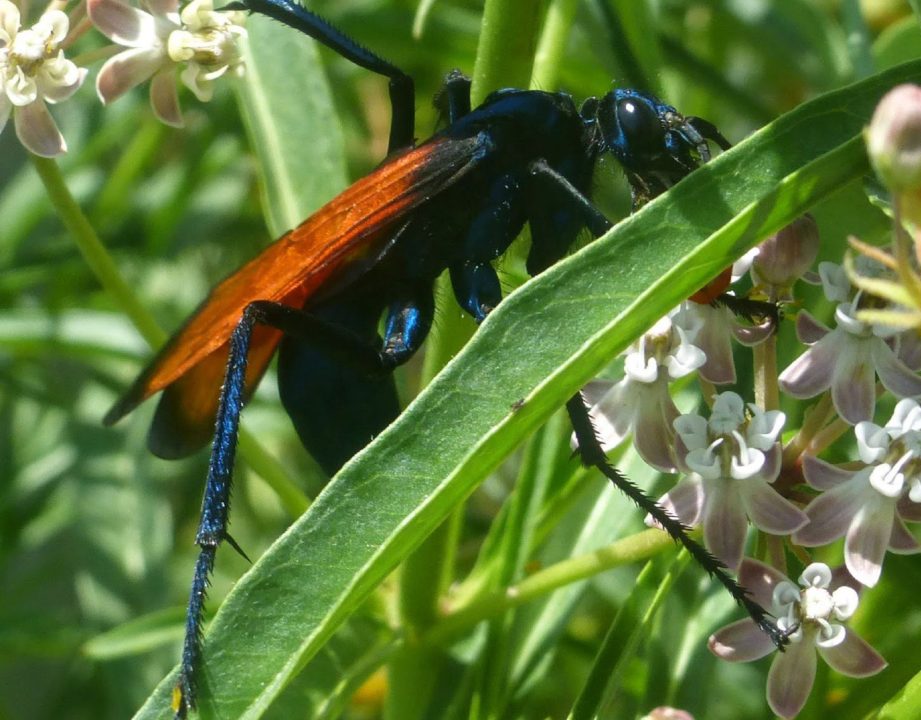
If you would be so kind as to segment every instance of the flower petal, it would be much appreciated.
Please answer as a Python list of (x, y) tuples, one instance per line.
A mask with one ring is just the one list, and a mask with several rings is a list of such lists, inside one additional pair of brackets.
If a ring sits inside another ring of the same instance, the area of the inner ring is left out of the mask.
[(796, 323), (796, 333), (799, 340), (803, 343), (809, 345), (815, 344), (829, 333), (830, 329), (805, 310), (797, 314)]
[(785, 576), (779, 570), (759, 561), (749, 558), (745, 558), (740, 565), (738, 576), (739, 583), (750, 592), (753, 599), (765, 608), (770, 607), (773, 602), (774, 588), (782, 582), (789, 582)]
[(732, 333), (738, 342), (747, 347), (752, 347), (766, 341), (775, 331), (774, 321), (770, 319), (756, 325), (733, 325), (731, 328)]
[(813, 685), (816, 672), (816, 653), (811, 643), (805, 642), (796, 642), (789, 645), (785, 652), (777, 654), (770, 668), (767, 684), (767, 698), (771, 710), (782, 718), (793, 718), (798, 714), (805, 704)]
[(915, 502), (908, 496), (904, 496), (897, 502), (897, 508), (899, 517), (908, 522), (921, 522), (921, 503)]
[(625, 377), (611, 387), (607, 394), (591, 409), (590, 413), (603, 449), (607, 452), (621, 443), (631, 431), (640, 400), (638, 386), (642, 384), (634, 382)]
[(717, 308), (706, 307), (701, 310), (705, 313), (705, 324), (694, 343), (706, 354), (706, 363), (698, 369), (699, 376), (714, 384), (731, 384), (736, 382), (736, 373), (732, 354), (731, 331), (733, 320), (731, 313), (727, 308), (721, 306)]
[(881, 568), (892, 533), (894, 510), (887, 513), (885, 509), (886, 503), (881, 500), (876, 503), (875, 509), (872, 505), (866, 505), (851, 524), (845, 538), (845, 563), (852, 576), (866, 586), (871, 587), (877, 583), (881, 574)]
[(888, 664), (880, 654), (861, 638), (855, 634), (852, 630), (848, 629), (845, 639), (842, 643), (830, 648), (820, 648), (819, 652), (831, 668), (844, 675), (861, 678), (874, 675), (882, 671)]
[(872, 345), (872, 357), (875, 368), (880, 380), (887, 390), (900, 398), (921, 396), (921, 378), (917, 375), (899, 359), (886, 342), (877, 338)]
[(781, 373), (778, 379), (782, 390), (786, 393), (800, 399), (812, 397), (830, 388), (835, 363), (839, 360), (841, 340), (840, 330), (828, 335), (808, 349)]
[(159, 72), (151, 79), (150, 90), (150, 100), (152, 108), (157, 118), (162, 122), (173, 127), (180, 128), (184, 126), (184, 122), (179, 104), (175, 68), (170, 67)]
[(914, 371), (921, 370), (921, 336), (916, 331), (913, 330), (900, 334), (899, 339), (898, 357), (909, 368)]
[(87, 0), (87, 11), (92, 22), (104, 35), (117, 44), (132, 48), (159, 49), (165, 52), (162, 41), (157, 31), (157, 21), (154, 16), (118, 0)]
[(144, 3), (154, 16), (163, 16), (168, 14), (177, 12), (179, 4), (177, 0), (144, 0)]
[(30, 152), (43, 157), (54, 157), (65, 153), (67, 149), (66, 143), (43, 101), (38, 100), (28, 105), (17, 108), (13, 116), (17, 135), (20, 141)]
[(843, 419), (852, 425), (858, 422), (872, 419), (876, 399), (875, 386), (875, 372), (871, 357), (872, 340), (859, 338), (850, 341), (842, 350), (834, 365), (831, 388), (833, 402), (836, 410)]
[(704, 529), (705, 544), (712, 554), (720, 560), (732, 571), (736, 571), (742, 559), (748, 526), (743, 505), (733, 482), (713, 481), (707, 489), (702, 520)]
[(815, 489), (826, 491), (834, 488), (850, 480), (857, 471), (848, 469), (833, 465), (814, 456), (804, 455), (802, 459), (802, 467), (804, 476), (808, 484)]
[(96, 88), (100, 101), (104, 104), (109, 104), (121, 96), (131, 88), (144, 82), (160, 69), (164, 61), (164, 56), (158, 50), (146, 48), (136, 48), (121, 52), (107, 60), (96, 77)]
[(747, 662), (757, 660), (769, 654), (776, 648), (767, 634), (760, 629), (749, 617), (723, 627), (710, 636), (708, 643), (708, 647), (712, 653), (721, 659), (732, 662)]
[(662, 380), (654, 383), (643, 393), (645, 400), (638, 407), (634, 420), (633, 438), (636, 449), (645, 462), (663, 472), (672, 473), (676, 471), (676, 462), (674, 454), (674, 432), (672, 428), (673, 421), (680, 415), (668, 391), (667, 383)]
[(867, 495), (864, 482), (858, 479), (825, 492), (811, 501), (804, 511), (809, 519), (809, 523), (794, 533), (793, 538), (794, 543), (808, 547), (824, 545), (844, 535), (866, 500)]
[(921, 551), (921, 546), (913, 535), (905, 525), (901, 518), (896, 516), (893, 521), (892, 531), (889, 543), (889, 551), (899, 554), (913, 554)]
[(740, 494), (748, 516), (756, 527), (773, 535), (788, 535), (809, 523), (809, 517), (802, 511), (780, 495), (764, 481), (753, 480), (744, 483)]
[(704, 496), (703, 483), (699, 477), (692, 475), (681, 480), (669, 491), (658, 500), (658, 504), (670, 515), (676, 518), (690, 528), (699, 524), (704, 503)]

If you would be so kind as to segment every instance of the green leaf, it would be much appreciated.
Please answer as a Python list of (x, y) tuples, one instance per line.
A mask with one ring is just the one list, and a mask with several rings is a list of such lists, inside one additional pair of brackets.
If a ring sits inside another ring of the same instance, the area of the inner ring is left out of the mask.
[(913, 720), (921, 715), (921, 672), (914, 676), (894, 698), (883, 706), (875, 717), (878, 720)]
[(315, 43), (306, 41), (302, 35), (265, 17), (252, 15), (247, 21), (248, 41), (245, 59), (246, 81), (238, 84), (241, 111), (249, 133), (251, 145), (258, 155), (261, 174), (263, 201), (270, 231), (275, 238), (295, 226), (346, 185), (343, 140), (334, 111), (328, 83), (320, 63)]
[[(206, 636), (201, 674), (201, 716), (258, 718), (298, 671), (397, 564), (526, 437), (610, 359), (665, 313), (758, 241), (868, 170), (859, 134), (881, 95), (896, 83), (921, 78), (921, 62), (915, 62), (806, 103), (744, 141), (591, 244), (508, 297), (459, 354), (391, 427), (346, 466), (309, 509), (261, 558), (227, 597)], [(172, 676), (156, 689), (138, 717), (165, 717), (168, 712)]]
[(151, 613), (122, 624), (87, 641), (83, 647), (83, 652), (88, 658), (96, 660), (110, 660), (127, 656), (131, 656), (146, 652), (165, 643), (175, 643), (181, 640), (184, 632), (185, 608), (173, 607)]

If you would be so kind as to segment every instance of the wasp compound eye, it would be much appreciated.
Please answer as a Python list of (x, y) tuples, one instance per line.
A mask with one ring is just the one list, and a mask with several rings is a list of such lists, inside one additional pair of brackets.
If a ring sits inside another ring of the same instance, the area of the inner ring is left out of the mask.
[(645, 99), (636, 97), (622, 97), (616, 101), (616, 117), (618, 124), (630, 145), (641, 150), (661, 148), (664, 131), (658, 115), (655, 110)]
[(629, 167), (633, 165), (637, 159), (651, 153), (658, 153), (664, 145), (665, 129), (655, 103), (642, 94), (635, 91), (617, 90), (603, 97), (599, 105), (597, 118), (607, 146), (620, 161)]

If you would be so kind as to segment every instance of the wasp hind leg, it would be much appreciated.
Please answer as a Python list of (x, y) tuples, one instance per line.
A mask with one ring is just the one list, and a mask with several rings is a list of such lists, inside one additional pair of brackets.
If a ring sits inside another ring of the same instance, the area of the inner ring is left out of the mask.
[[(367, 432), (361, 445), (361, 433), (351, 436), (358, 441), (336, 442), (318, 459), (331, 472), (399, 413), (391, 370), (406, 361), (422, 343), (431, 325), (434, 304), (431, 288), (423, 285), (394, 299), (389, 307), (383, 341), (375, 331), (381, 314), (380, 305), (341, 309), (317, 314), (268, 301), (257, 301), (248, 305), (230, 340), (230, 349), (218, 409), (200, 522), (195, 541), (200, 548), (189, 599), (179, 678), (173, 694), (173, 709), (177, 718), (185, 718), (196, 704), (198, 686), (196, 675), (201, 663), (204, 604), (218, 546), (225, 540), (241, 551), (227, 532), (233, 470), (240, 419), (243, 406), (247, 360), (254, 327), (261, 324), (283, 331), (289, 348), (287, 360), (280, 360), (280, 392), (296, 426), (302, 417), (318, 417), (316, 399), (303, 394), (318, 385), (296, 382), (321, 366), (308, 363), (302, 365), (304, 348), (314, 348), (327, 357), (329, 367), (340, 368), (347, 382), (337, 388), (357, 401), (349, 406), (354, 410), (358, 401), (369, 400), (367, 415), (357, 420)], [(355, 421), (356, 413), (343, 414), (339, 429)], [(342, 394), (327, 407), (336, 408), (342, 405)], [(341, 390), (350, 382), (359, 383), (357, 388)], [(321, 418), (321, 424), (335, 427)], [(311, 446), (319, 447), (315, 437)]]

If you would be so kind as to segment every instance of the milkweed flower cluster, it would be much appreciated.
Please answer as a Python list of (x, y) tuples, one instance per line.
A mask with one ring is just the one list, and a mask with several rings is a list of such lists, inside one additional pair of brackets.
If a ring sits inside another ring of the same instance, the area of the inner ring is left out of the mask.
[(104, 104), (111, 103), (131, 88), (149, 80), (151, 105), (157, 117), (166, 124), (181, 127), (183, 123), (177, 93), (177, 72), (182, 82), (204, 103), (212, 98), (214, 81), (229, 72), (239, 74), (243, 71), (240, 41), (246, 37), (242, 12), (215, 12), (212, 0), (193, 0), (179, 12), (178, 0), (145, 0), (143, 9), (136, 8), (121, 0), (88, 0), (89, 15), (96, 27), (115, 43), (126, 48), (112, 57), (104, 64), (97, 77), (97, 93)]
[(670, 382), (688, 375), (701, 367), (706, 360), (705, 354), (693, 343), (702, 325), (687, 313), (678, 311), (662, 319), (629, 350), (625, 358), (623, 379), (614, 384), (597, 381), (586, 390), (588, 396), (597, 395), (591, 413), (606, 452), (632, 434), (638, 453), (650, 465), (664, 472), (673, 472), (676, 468), (673, 446), (674, 432), (672, 424), (680, 414), (667, 388)]
[[(799, 713), (808, 698), (816, 675), (817, 654), (836, 671), (852, 677), (869, 677), (886, 668), (886, 662), (878, 653), (844, 624), (854, 613), (858, 605), (858, 593), (834, 575), (827, 565), (815, 562), (805, 568), (795, 584), (775, 568), (752, 559), (745, 559), (739, 570), (739, 581), (750, 591), (754, 599), (778, 617), (778, 626), (789, 633), (789, 643), (785, 651), (776, 653), (768, 675), (767, 698), (772, 711), (783, 718), (790, 718)], [(777, 648), (749, 617), (725, 627), (712, 635), (709, 641), (710, 650), (721, 659), (737, 662), (754, 661), (775, 652)]]
[[(825, 296), (831, 301), (837, 303), (835, 313), (836, 326), (833, 331), (804, 310), (797, 317), (797, 333), (801, 341), (809, 345), (809, 349), (781, 374), (779, 379), (781, 390), (796, 398), (811, 398), (830, 388), (832, 400), (839, 415), (848, 423), (854, 424), (871, 419), (876, 402), (875, 384), (877, 376), (884, 387), (898, 397), (921, 396), (921, 380), (897, 355), (898, 337), (903, 330), (883, 324), (862, 322), (857, 315), (866, 294), (853, 287), (843, 267), (829, 262), (819, 264), (819, 274)], [(863, 262), (865, 274), (871, 273), (871, 263)]]
[[(827, 325), (804, 308), (796, 314), (796, 331), (806, 350), (779, 374), (768, 360), (777, 343), (766, 324), (741, 324), (723, 304), (686, 303), (635, 345), (625, 361), (625, 379), (604, 389), (595, 382), (587, 395), (606, 447), (617, 445), (631, 434), (639, 456), (659, 471), (679, 474), (676, 484), (658, 500), (667, 513), (687, 526), (700, 527), (709, 552), (738, 574), (739, 580), (789, 635), (789, 648), (775, 656), (768, 676), (767, 697), (771, 709), (784, 719), (797, 716), (812, 690), (818, 656), (841, 674), (863, 678), (882, 671), (886, 661), (846, 625), (857, 608), (859, 586), (869, 590), (880, 582), (886, 553), (919, 553), (921, 546), (906, 524), (921, 520), (921, 319), (921, 124), (921, 87), (892, 91), (897, 101), (883, 101), (866, 136), (881, 175), (894, 191), (892, 253), (851, 240), (858, 255), (839, 264), (824, 261), (811, 271), (819, 247), (816, 222), (807, 215), (762, 244), (749, 256), (752, 287), (746, 298), (796, 306), (796, 280), (819, 284), (834, 309), (834, 325)], [(725, 627), (710, 637), (710, 649), (720, 658), (733, 661), (757, 660), (775, 650), (771, 641), (750, 618)], [(796, 584), (786, 578), (784, 541), (801, 557), (843, 538), (843, 565), (834, 571), (820, 562), (807, 563)], [(730, 341), (754, 347), (757, 403), (746, 402), (744, 390), (713, 389), (736, 382)], [(668, 392), (675, 379), (698, 375), (710, 410), (679, 415)], [(778, 393), (800, 400), (818, 399), (799, 430), (782, 443), (784, 420)], [(857, 458), (846, 463), (818, 457), (832, 442), (850, 431)], [(763, 534), (762, 551), (777, 567), (746, 556), (750, 526)], [(897, 400), (889, 419), (876, 424), (878, 399), (888, 394)]]
[[(94, 26), (116, 44), (110, 49), (125, 48), (105, 61), (96, 78), (97, 95), (106, 105), (136, 86), (150, 79), (150, 100), (155, 115), (164, 123), (178, 127), (183, 124), (177, 92), (177, 77), (202, 103), (211, 99), (215, 80), (227, 74), (243, 73), (242, 42), (246, 36), (242, 12), (215, 11), (212, 0), (193, 0), (180, 9), (178, 0), (143, 0), (141, 9), (121, 0), (86, 0), (86, 10)], [(88, 71), (65, 57), (64, 48), (77, 39), (67, 15), (55, 5), (42, 14), (32, 26), (25, 25), (19, 9), (11, 0), (0, 0), (0, 132), (11, 118), (18, 138), (27, 150), (39, 156), (52, 157), (65, 153), (68, 146), (46, 107), (68, 99), (82, 86)]]
[(855, 428), (860, 466), (856, 468), (836, 466), (815, 457), (805, 456), (803, 463), (804, 476), (809, 485), (822, 493), (805, 508), (810, 522), (795, 533), (793, 539), (798, 545), (809, 546), (825, 545), (841, 537), (845, 538), (844, 555), (846, 567), (852, 576), (865, 586), (872, 587), (879, 581), (886, 549), (899, 553), (917, 553), (921, 548), (903, 522), (921, 520), (921, 407), (914, 399), (903, 399), (897, 405), (890, 421), (882, 427), (868, 421), (861, 422)]
[(705, 543), (709, 550), (730, 569), (736, 570), (742, 561), (749, 519), (756, 528), (775, 535), (788, 535), (807, 523), (807, 515), (771, 488), (781, 469), (781, 448), (778, 439), (785, 417), (780, 411), (763, 411), (753, 404), (745, 405), (741, 397), (733, 392), (725, 392), (716, 397), (708, 420), (697, 414), (686, 414), (676, 419), (674, 425), (678, 438), (680, 464), (686, 475), (673, 489), (659, 500), (659, 504), (686, 526), (703, 526)]
[(84, 82), (87, 71), (66, 58), (62, 47), (68, 35), (70, 24), (67, 15), (58, 9), (49, 9), (30, 27), (23, 27), (19, 8), (9, 0), (0, 0), (0, 132), (12, 116), (18, 140), (30, 151), (43, 157), (53, 157), (66, 152), (67, 146), (45, 103), (55, 104), (70, 98)]

